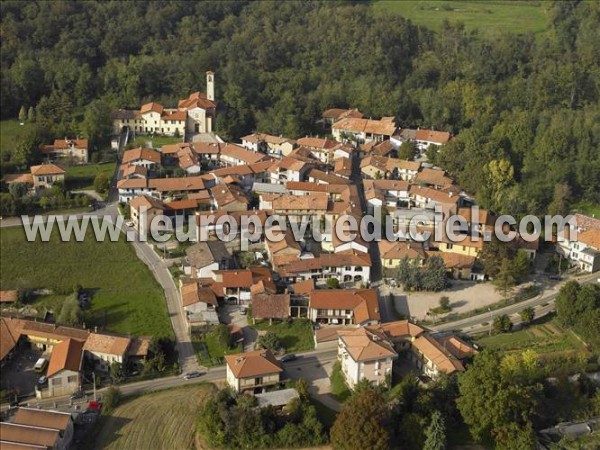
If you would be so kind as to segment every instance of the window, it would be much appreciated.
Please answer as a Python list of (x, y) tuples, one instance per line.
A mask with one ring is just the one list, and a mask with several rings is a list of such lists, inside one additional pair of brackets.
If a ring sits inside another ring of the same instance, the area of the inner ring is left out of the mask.
[(62, 385), (62, 379), (60, 378), (54, 378), (52, 384), (56, 386), (58, 386)]
[(447, 249), (449, 250), (453, 248), (453, 244), (449, 243), (447, 243), (446, 246)]
[(71, 376), (68, 376), (67, 381), (69, 384), (76, 383), (78, 381), (78, 377), (75, 375)]

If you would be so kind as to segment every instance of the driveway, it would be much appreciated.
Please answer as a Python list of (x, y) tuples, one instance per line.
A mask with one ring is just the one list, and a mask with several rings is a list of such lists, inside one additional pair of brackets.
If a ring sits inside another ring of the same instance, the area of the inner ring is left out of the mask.
[(35, 386), (42, 373), (35, 372), (33, 368), (36, 362), (43, 353), (41, 350), (32, 349), (16, 350), (16, 356), (7, 363), (2, 369), (1, 385), (3, 389), (15, 390), (19, 396), (28, 395), (35, 395)]
[(259, 333), (253, 328), (249, 327), (247, 316), (241, 314), (242, 308), (240, 305), (225, 305), (220, 312), (220, 318), (223, 323), (230, 324), (232, 323), (240, 328), (243, 334), (243, 340), (244, 352), (253, 351)]

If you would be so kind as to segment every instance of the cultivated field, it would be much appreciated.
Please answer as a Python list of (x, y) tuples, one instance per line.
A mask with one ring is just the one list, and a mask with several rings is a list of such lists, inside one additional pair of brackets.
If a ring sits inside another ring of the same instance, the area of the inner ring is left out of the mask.
[(544, 318), (532, 325), (522, 330), (515, 332), (482, 337), (475, 341), (484, 348), (507, 352), (516, 351), (521, 352), (530, 349), (535, 351), (541, 355), (556, 353), (566, 356), (578, 353), (586, 353), (587, 351), (583, 343), (569, 330), (564, 329), (553, 319)]
[(452, 23), (463, 22), (468, 30), (478, 29), (483, 35), (492, 36), (504, 32), (520, 33), (524, 32), (541, 33), (547, 28), (547, 18), (543, 2), (531, 1), (416, 1), (412, 0), (396, 1), (381, 0), (374, 3), (373, 7), (377, 13), (385, 14), (394, 13), (401, 15), (418, 25), (422, 25), (435, 31), (439, 31), (445, 19)]
[(180, 388), (167, 390), (144, 395), (129, 401), (116, 408), (111, 415), (102, 418), (98, 429), (91, 431), (95, 437), (92, 448), (99, 449), (137, 450), (142, 449), (171, 449), (180, 450), (193, 448), (193, 443), (196, 427), (196, 420), (200, 406), (214, 386), (210, 385), (194, 385)]
[[(2, 289), (51, 289), (57, 294), (67, 296), (77, 284), (92, 293), (91, 308), (85, 312), (85, 321), (88, 326), (96, 325), (118, 333), (138, 335), (154, 335), (171, 336), (172, 332), (162, 290), (146, 266), (138, 259), (132, 246), (124, 240), (124, 235), (119, 242), (96, 242), (93, 238), (91, 231), (83, 242), (61, 242), (57, 231), (53, 234), (49, 242), (27, 242), (22, 227), (0, 228), (0, 285)], [(58, 301), (56, 295), (51, 300)]]
[(100, 173), (105, 173), (110, 181), (115, 171), (116, 163), (104, 163), (102, 164), (75, 165), (67, 168), (66, 181), (69, 189), (74, 190), (94, 190), (94, 178)]

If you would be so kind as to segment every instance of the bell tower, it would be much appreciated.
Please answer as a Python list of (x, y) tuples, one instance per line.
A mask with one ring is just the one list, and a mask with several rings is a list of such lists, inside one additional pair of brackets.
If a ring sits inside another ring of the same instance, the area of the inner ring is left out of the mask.
[(210, 71), (206, 71), (206, 80), (207, 84), (206, 89), (206, 93), (207, 99), (213, 101), (215, 100), (214, 93), (214, 72)]

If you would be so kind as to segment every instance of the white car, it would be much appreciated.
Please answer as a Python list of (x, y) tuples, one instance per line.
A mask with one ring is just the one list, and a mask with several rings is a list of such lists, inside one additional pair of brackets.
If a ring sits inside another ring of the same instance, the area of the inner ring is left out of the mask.
[(126, 224), (125, 225), (132, 228), (134, 227), (134, 225), (133, 221), (128, 221), (124, 223)]

